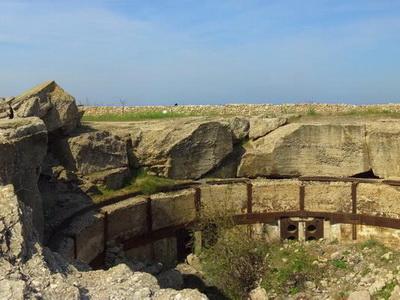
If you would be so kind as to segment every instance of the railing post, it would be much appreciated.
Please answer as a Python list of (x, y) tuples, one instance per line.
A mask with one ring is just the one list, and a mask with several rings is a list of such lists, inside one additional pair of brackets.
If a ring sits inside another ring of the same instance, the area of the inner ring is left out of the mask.
[[(354, 218), (354, 220), (357, 213), (357, 187), (358, 183), (356, 182), (352, 182), (351, 189), (352, 207), (352, 213)], [(357, 224), (352, 224), (352, 240), (357, 240)]]
[(299, 207), (300, 211), (304, 211), (305, 207), (305, 186), (301, 182), (299, 189)]
[[(251, 182), (247, 182), (249, 183), (246, 183), (247, 197), (247, 214), (252, 214), (253, 200), (253, 186)], [(248, 234), (251, 239), (253, 236), (253, 225), (248, 225), (247, 228)]]
[(247, 192), (247, 213), (250, 214), (252, 213), (253, 199), (253, 186), (250, 182), (246, 184)]
[(200, 187), (195, 187), (194, 202), (196, 213), (197, 218), (200, 218), (201, 208), (201, 191)]

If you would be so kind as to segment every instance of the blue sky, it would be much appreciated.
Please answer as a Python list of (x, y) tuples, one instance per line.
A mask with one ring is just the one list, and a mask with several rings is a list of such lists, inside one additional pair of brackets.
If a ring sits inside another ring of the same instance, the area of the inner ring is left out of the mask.
[(382, 103), (400, 101), (400, 1), (373, 0), (270, 0), (130, 0), (79, 0), (58, 1), (52, 0), (0, 0), (0, 96), (14, 95), (44, 80), (54, 79), (81, 102), (92, 104), (118, 104), (121, 98), (131, 105), (172, 104), (176, 102), (184, 104), (315, 102)]

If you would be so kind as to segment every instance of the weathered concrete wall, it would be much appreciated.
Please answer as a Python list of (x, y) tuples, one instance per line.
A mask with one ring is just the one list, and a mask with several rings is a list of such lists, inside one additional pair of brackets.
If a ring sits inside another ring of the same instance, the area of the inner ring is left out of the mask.
[(305, 195), (304, 208), (309, 211), (332, 212), (336, 212), (351, 213), (352, 209), (351, 188), (351, 183), (339, 182), (317, 182), (308, 182), (304, 183)]
[(195, 220), (196, 216), (195, 197), (195, 189), (188, 189), (183, 191), (168, 193), (160, 193), (151, 196), (152, 230), (189, 223)]
[[(175, 228), (184, 227), (196, 220), (199, 212), (196, 211), (196, 188), (188, 188), (177, 192), (160, 193), (147, 197), (140, 196), (128, 199), (102, 208), (100, 213), (88, 213), (75, 219), (67, 230), (62, 233), (53, 249), (62, 249), (64, 255), (71, 258), (76, 254), (78, 259), (89, 262), (104, 251), (104, 231), (106, 226), (108, 240), (116, 239), (131, 240), (140, 239), (148, 234), (150, 224), (153, 232), (163, 232)], [(314, 212), (352, 213), (352, 182), (328, 182), (304, 181), (288, 179), (278, 180), (257, 179), (249, 182), (252, 186), (252, 213), (287, 212), (300, 210), (300, 187), (304, 185), (304, 210)], [(247, 183), (237, 183), (203, 184), (197, 187), (200, 191), (200, 216), (202, 211), (208, 214), (217, 212), (236, 215), (246, 214), (248, 204)], [(373, 216), (382, 216), (400, 219), (400, 187), (392, 186), (378, 181), (374, 183), (358, 183), (357, 188), (357, 213)], [(145, 240), (148, 244), (137, 244), (134, 249), (127, 249), (127, 255), (138, 259), (153, 260), (161, 261), (168, 265), (175, 263), (177, 251), (177, 241), (172, 230), (167, 235), (158, 235), (158, 240)], [(357, 225), (357, 236), (361, 240), (373, 237), (386, 242), (391, 240), (393, 244), (400, 245), (397, 241), (400, 234), (400, 230)], [(352, 239), (353, 233), (353, 224), (331, 224), (325, 220), (324, 225), (324, 236), (331, 240), (348, 241)], [(277, 226), (254, 225), (254, 234), (259, 235), (270, 231), (276, 235)], [(107, 212), (107, 220), (103, 219)]]
[(76, 254), (76, 258), (84, 262), (91, 262), (95, 258), (101, 253), (103, 252), (104, 246), (104, 214), (90, 212), (75, 219), (69, 228), (66, 234), (70, 235), (75, 236), (76, 248), (77, 252)]
[(400, 245), (400, 230), (396, 229), (362, 225), (357, 225), (357, 241), (361, 242), (372, 239), (376, 240), (390, 247), (396, 248), (398, 249)]
[(202, 215), (208, 216), (211, 215), (224, 213), (237, 214), (241, 214), (246, 213), (247, 209), (247, 188), (246, 184), (220, 184), (216, 185), (200, 185), (201, 195), (201, 209)]
[(357, 212), (363, 214), (395, 218), (400, 218), (400, 187), (391, 186), (383, 184), (372, 184), (360, 183), (357, 188)]
[(397, 120), (388, 121), (386, 122), (379, 122), (367, 124), (367, 135), (366, 140), (369, 152), (370, 164), (375, 175), (384, 178), (400, 178), (400, 164), (398, 163), (400, 160), (400, 126)]
[(135, 197), (116, 203), (116, 204), (107, 206), (102, 209), (102, 213), (107, 213), (108, 223), (107, 229), (108, 239), (127, 238), (134, 236), (140, 236), (148, 232), (147, 223), (147, 199), (144, 197)]
[(296, 180), (268, 180), (260, 179), (253, 181), (253, 212), (267, 212), (290, 211), (297, 211), (300, 209), (299, 204), (299, 189), (300, 183)]

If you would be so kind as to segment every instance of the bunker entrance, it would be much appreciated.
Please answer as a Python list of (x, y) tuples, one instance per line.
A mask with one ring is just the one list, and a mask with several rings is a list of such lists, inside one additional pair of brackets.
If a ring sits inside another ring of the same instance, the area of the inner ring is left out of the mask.
[(176, 233), (176, 237), (177, 245), (176, 243), (177, 249), (177, 261), (179, 262), (183, 262), (189, 254), (193, 252), (193, 238), (190, 230), (184, 229), (179, 229)]
[(324, 220), (321, 218), (310, 218), (306, 219), (294, 218), (280, 218), (280, 236), (281, 240), (292, 240), (307, 241), (316, 240), (324, 238)]

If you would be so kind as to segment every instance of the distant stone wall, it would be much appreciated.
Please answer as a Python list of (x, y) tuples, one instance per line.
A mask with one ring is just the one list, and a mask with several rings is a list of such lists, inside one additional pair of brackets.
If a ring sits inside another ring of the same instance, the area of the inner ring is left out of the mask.
[[(284, 114), (293, 113), (306, 114), (310, 112), (331, 114), (351, 112), (355, 110), (361, 112), (378, 111), (400, 112), (400, 104), (362, 105), (338, 104), (305, 103), (303, 104), (282, 104), (278, 105), (270, 104), (237, 104), (215, 105), (189, 105), (169, 106), (130, 106), (124, 107), (124, 113), (135, 112), (133, 113), (154, 112), (158, 112), (166, 110), (168, 112), (174, 112), (203, 115), (218, 115), (222, 116), (231, 115), (243, 115), (248, 116), (264, 114)], [(109, 113), (118, 114), (122, 113), (122, 106), (82, 106), (81, 108), (87, 116), (98, 115)]]

